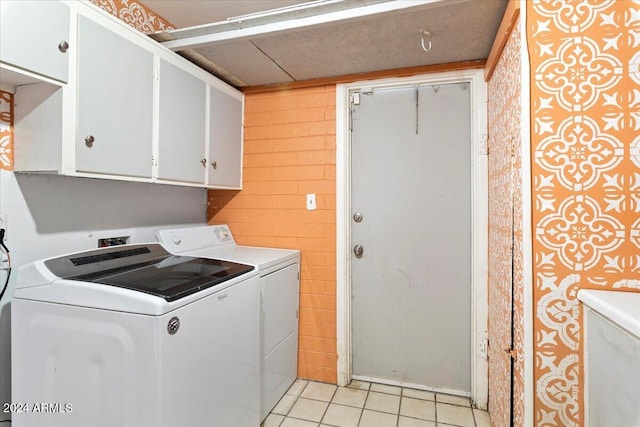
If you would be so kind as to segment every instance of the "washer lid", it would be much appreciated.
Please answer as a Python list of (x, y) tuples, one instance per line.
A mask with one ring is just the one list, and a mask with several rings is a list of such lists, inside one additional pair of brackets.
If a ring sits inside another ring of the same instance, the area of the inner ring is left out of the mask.
[(629, 333), (640, 339), (640, 309), (640, 293), (617, 290), (602, 290), (580, 289), (577, 295), (578, 299), (590, 308)]
[(46, 267), (56, 276), (65, 279), (119, 287), (157, 296), (171, 302), (222, 283), (235, 277), (254, 270), (253, 266), (221, 260), (172, 255), (158, 244), (149, 244), (145, 245), (130, 245), (103, 249), (75, 254), (45, 261)]

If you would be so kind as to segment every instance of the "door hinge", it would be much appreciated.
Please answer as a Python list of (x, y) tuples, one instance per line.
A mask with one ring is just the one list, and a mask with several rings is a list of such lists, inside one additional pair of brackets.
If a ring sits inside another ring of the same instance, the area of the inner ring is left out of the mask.
[(484, 135), (480, 135), (480, 148), (479, 146), (480, 155), (488, 155), (489, 153), (488, 140), (488, 135), (486, 134), (482, 134)]
[(350, 103), (354, 105), (360, 105), (360, 94), (359, 92), (355, 92), (351, 94)]
[(504, 350), (512, 359), (516, 359), (517, 357), (517, 355), (515, 349), (512, 347), (511, 347)]
[(479, 348), (479, 356), (483, 359), (488, 359), (488, 354), (489, 340), (487, 339), (483, 339), (480, 341)]
[(153, 155), (151, 160), (152, 162), (152, 166), (158, 166), (157, 158), (154, 156)]
[(152, 74), (153, 79), (155, 80), (159, 80), (159, 69), (155, 68), (154, 67)]

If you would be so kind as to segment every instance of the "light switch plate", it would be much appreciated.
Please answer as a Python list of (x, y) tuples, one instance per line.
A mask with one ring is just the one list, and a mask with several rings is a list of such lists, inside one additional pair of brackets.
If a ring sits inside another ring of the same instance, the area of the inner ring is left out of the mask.
[(307, 194), (307, 200), (306, 204), (307, 210), (316, 210), (317, 206), (316, 205), (316, 194)]

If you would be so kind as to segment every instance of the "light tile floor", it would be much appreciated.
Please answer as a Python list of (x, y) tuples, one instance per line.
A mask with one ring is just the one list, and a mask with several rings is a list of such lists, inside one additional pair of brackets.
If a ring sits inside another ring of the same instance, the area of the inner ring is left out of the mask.
[(434, 427), (438, 426), (477, 427), (491, 427), (487, 412), (473, 408), (468, 398), (412, 389), (358, 381), (353, 381), (348, 387), (344, 387), (297, 379), (262, 424), (262, 427), (316, 427), (321, 426), (344, 427)]

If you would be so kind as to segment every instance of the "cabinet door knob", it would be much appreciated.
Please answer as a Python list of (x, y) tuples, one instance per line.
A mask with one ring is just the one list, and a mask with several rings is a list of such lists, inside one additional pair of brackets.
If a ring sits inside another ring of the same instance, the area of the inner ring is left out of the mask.
[(200, 161), (204, 168), (205, 167), (206, 167), (207, 160), (205, 159), (207, 158), (204, 158)]
[(92, 135), (88, 135), (90, 136), (85, 137), (84, 142), (85, 140), (85, 145), (90, 148), (92, 147), (95, 140), (94, 136)]
[(58, 48), (60, 52), (65, 53), (66, 53), (69, 47), (69, 43), (67, 41), (63, 40), (58, 44)]
[(212, 169), (217, 169), (217, 163), (216, 161), (212, 161), (211, 164), (211, 166), (214, 168)]

